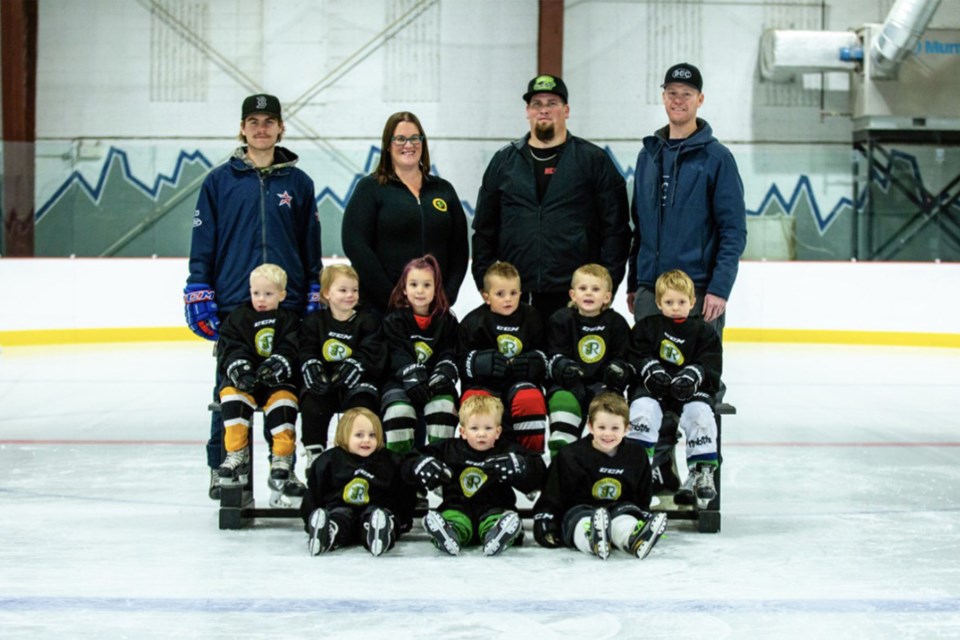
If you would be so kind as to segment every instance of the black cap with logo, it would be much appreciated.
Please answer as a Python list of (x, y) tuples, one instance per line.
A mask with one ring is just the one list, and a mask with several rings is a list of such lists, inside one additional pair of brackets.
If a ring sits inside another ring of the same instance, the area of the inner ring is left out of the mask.
[(528, 84), (528, 90), (523, 96), (524, 101), (529, 103), (531, 97), (538, 93), (549, 93), (559, 96), (566, 104), (568, 101), (568, 94), (566, 86), (561, 78), (551, 75), (539, 75), (531, 80)]
[(683, 83), (695, 88), (698, 92), (702, 91), (703, 81), (702, 76), (698, 68), (691, 64), (683, 62), (672, 66), (667, 70), (662, 88), (672, 83)]
[(245, 120), (250, 114), (263, 113), (275, 116), (279, 119), (282, 119), (281, 110), (281, 105), (279, 99), (275, 96), (267, 94), (257, 94), (246, 97), (242, 104), (242, 111), (241, 120)]

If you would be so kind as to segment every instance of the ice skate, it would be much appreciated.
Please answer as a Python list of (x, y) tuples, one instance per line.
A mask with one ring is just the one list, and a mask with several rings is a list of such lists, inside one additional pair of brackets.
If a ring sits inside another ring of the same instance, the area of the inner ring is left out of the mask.
[(324, 509), (318, 508), (310, 514), (308, 523), (309, 529), (308, 549), (311, 555), (318, 555), (331, 550), (338, 530), (338, 525), (330, 520), (328, 512)]
[(707, 509), (710, 502), (716, 498), (717, 494), (714, 481), (714, 474), (715, 468), (713, 465), (699, 464), (697, 471), (697, 475), (695, 483), (695, 496), (698, 509)]
[(611, 534), (610, 528), (611, 526), (609, 513), (606, 508), (600, 507), (595, 510), (590, 520), (588, 538), (591, 552), (599, 558), (605, 560), (609, 557), (611, 549), (611, 544), (610, 540)]
[(496, 555), (500, 553), (517, 539), (521, 533), (522, 529), (522, 523), (518, 514), (513, 511), (507, 511), (501, 517), (494, 526), (489, 529), (485, 535), (483, 541), (483, 554), (489, 556)]
[(220, 477), (217, 468), (210, 468), (210, 476), (208, 492), (209, 498), (213, 500), (219, 501), (221, 496)]
[(249, 453), (248, 449), (244, 448), (237, 451), (229, 452), (217, 471), (220, 481), (220, 487), (235, 486), (241, 486), (246, 484), (248, 480), (249, 468)]
[(690, 505), (694, 504), (694, 494), (697, 475), (696, 468), (690, 468), (687, 476), (682, 485), (674, 495), (674, 503), (678, 505)]
[(364, 525), (366, 532), (366, 538), (367, 548), (373, 556), (379, 556), (389, 549), (394, 539), (394, 521), (392, 515), (383, 509), (377, 508), (370, 513)]
[(436, 547), (450, 555), (459, 555), (460, 547), (456, 534), (452, 526), (442, 518), (442, 516), (436, 511), (430, 510), (423, 520), (423, 526), (425, 530), (431, 538)]
[(628, 548), (637, 558), (641, 560), (647, 556), (653, 548), (665, 530), (667, 525), (667, 515), (664, 513), (653, 514), (648, 512), (648, 520), (639, 519), (636, 526), (628, 541)]

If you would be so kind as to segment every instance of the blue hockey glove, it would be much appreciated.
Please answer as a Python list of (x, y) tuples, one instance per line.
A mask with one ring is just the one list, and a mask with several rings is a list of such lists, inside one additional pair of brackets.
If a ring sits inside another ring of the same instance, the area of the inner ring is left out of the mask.
[(307, 298), (307, 305), (305, 311), (305, 315), (308, 315), (317, 311), (323, 306), (320, 293), (321, 289), (319, 284), (315, 283), (310, 285), (310, 287)]
[(218, 307), (215, 301), (215, 292), (208, 284), (187, 284), (184, 290), (185, 318), (190, 329), (200, 337), (213, 341), (218, 340), (220, 324), (218, 314)]

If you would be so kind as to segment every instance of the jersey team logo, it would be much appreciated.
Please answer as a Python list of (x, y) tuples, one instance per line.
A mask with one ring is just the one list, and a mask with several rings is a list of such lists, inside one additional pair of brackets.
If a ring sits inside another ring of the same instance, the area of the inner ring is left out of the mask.
[(471, 466), (464, 469), (459, 478), (461, 489), (466, 497), (470, 498), (474, 496), (486, 482), (488, 477), (483, 470), (477, 467)]
[(435, 198), (432, 202), (435, 209), (443, 213), (447, 212), (448, 208), (447, 203), (441, 198)]
[(369, 488), (369, 484), (367, 480), (363, 478), (353, 478), (344, 488), (342, 498), (345, 503), (355, 505), (367, 505), (370, 501)]
[(589, 334), (580, 339), (578, 343), (578, 352), (582, 361), (588, 364), (596, 363), (604, 358), (606, 351), (605, 342), (602, 337), (593, 334)]
[(510, 334), (500, 334), (496, 339), (499, 352), (508, 359), (515, 357), (521, 353), (523, 349), (523, 344), (521, 340), (515, 336)]
[(622, 494), (622, 484), (615, 478), (604, 477), (593, 484), (592, 491), (592, 496), (597, 499), (604, 500), (610, 500), (614, 501), (619, 500)]
[(422, 341), (417, 341), (413, 344), (418, 363), (422, 364), (428, 361), (433, 356), (433, 352), (430, 346), (426, 343)]
[(283, 206), (291, 207), (292, 200), (292, 196), (286, 190), (282, 193), (275, 194), (279, 197), (278, 207)]
[(352, 355), (352, 349), (346, 344), (337, 339), (332, 338), (325, 341), (322, 348), (324, 359), (330, 362), (339, 362), (348, 358)]
[(275, 331), (273, 327), (265, 327), (257, 332), (254, 339), (256, 351), (261, 357), (269, 357), (272, 353), (272, 349)]
[(683, 354), (674, 342), (665, 338), (661, 341), (659, 355), (660, 359), (674, 364), (679, 366), (683, 365), (685, 360)]

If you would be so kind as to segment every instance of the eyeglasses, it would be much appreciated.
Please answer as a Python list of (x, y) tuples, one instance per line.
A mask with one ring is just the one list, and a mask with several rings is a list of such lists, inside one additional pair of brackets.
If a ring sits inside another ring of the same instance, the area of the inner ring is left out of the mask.
[(425, 136), (421, 135), (413, 135), (408, 137), (401, 135), (396, 135), (391, 137), (391, 141), (396, 145), (401, 147), (407, 144), (408, 142), (415, 146), (419, 146), (425, 139)]

